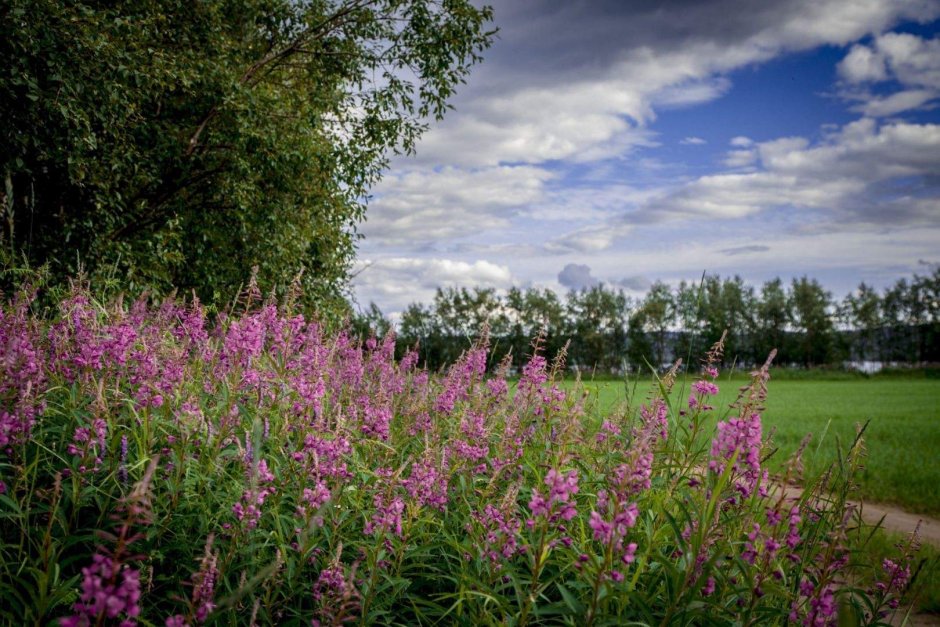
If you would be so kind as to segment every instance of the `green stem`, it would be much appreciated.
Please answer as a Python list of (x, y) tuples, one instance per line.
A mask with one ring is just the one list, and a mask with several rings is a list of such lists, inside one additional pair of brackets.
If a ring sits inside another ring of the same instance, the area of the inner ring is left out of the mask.
[(611, 569), (612, 557), (612, 540), (607, 545), (605, 552), (605, 556), (603, 564), (598, 569), (593, 588), (592, 599), (591, 606), (586, 617), (586, 625), (589, 627), (592, 625), (597, 613), (597, 605), (599, 601), (600, 590), (603, 583), (603, 577), (604, 573)]
[(369, 582), (368, 593), (366, 597), (363, 601), (362, 612), (360, 624), (365, 625), (369, 624), (367, 619), (369, 611), (374, 594), (376, 583), (378, 567), (377, 564), (377, 558), (379, 549), (377, 547), (370, 560), (370, 578)]
[(527, 623), (529, 613), (535, 600), (540, 572), (544, 564), (542, 559), (545, 543), (547, 521), (544, 521), (540, 527), (540, 536), (538, 548), (534, 557), (532, 582), (531, 582), (529, 592), (525, 599), (525, 603), (519, 621), (520, 627), (524, 627)]

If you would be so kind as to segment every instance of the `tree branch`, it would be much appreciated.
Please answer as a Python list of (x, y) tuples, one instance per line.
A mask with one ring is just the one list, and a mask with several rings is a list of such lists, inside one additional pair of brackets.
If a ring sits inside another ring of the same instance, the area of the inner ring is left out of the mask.
[[(347, 18), (354, 12), (376, 2), (376, 0), (358, 0), (337, 12), (316, 26), (301, 33), (285, 47), (279, 50), (271, 50), (260, 59), (247, 68), (238, 81), (239, 84), (253, 86), (260, 82), (253, 79), (263, 70), (267, 69), (265, 75), (269, 74), (280, 61), (302, 51), (304, 46), (315, 40), (320, 39), (347, 23)], [(212, 106), (195, 130), (189, 140), (185, 156), (190, 157), (194, 154), (199, 145), (199, 139), (209, 124), (219, 114), (220, 104)]]

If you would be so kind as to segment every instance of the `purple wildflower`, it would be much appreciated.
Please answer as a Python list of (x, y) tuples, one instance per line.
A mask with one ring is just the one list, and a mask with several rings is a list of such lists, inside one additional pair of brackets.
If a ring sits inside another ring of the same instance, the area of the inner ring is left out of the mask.
[(745, 418), (731, 418), (727, 421), (718, 421), (717, 434), (712, 443), (709, 469), (719, 474), (724, 471), (726, 462), (738, 453), (734, 466), (735, 488), (746, 498), (759, 486), (763, 477), (760, 464), (760, 452), (762, 441), (761, 416), (753, 411)]
[(657, 398), (649, 405), (641, 405), (640, 412), (643, 423), (642, 433), (656, 433), (664, 441), (668, 435), (668, 408), (665, 402), (662, 398)]
[(701, 379), (696, 381), (692, 385), (692, 387), (698, 395), (705, 396), (716, 396), (719, 392), (718, 386), (712, 382)]
[(541, 355), (535, 354), (523, 368), (523, 372), (519, 382), (519, 390), (524, 392), (538, 388), (548, 380), (547, 369), (547, 360)]
[(788, 533), (786, 539), (786, 545), (792, 550), (796, 548), (800, 542), (799, 525), (801, 521), (799, 506), (795, 505), (790, 510), (788, 525)]
[(615, 437), (621, 435), (621, 430), (619, 426), (607, 420), (604, 420), (600, 430), (596, 436), (596, 439), (599, 443), (604, 442), (611, 436)]
[(344, 624), (353, 620), (353, 614), (359, 610), (359, 596), (353, 584), (353, 574), (348, 579), (340, 562), (335, 562), (321, 571), (313, 588), (313, 597), (318, 606), (317, 615), (311, 622), (312, 627), (318, 627), (323, 624), (336, 625)]
[(200, 559), (200, 568), (193, 576), (193, 586), (192, 601), (195, 612), (195, 619), (201, 623), (205, 622), (211, 612), (215, 609), (214, 596), (215, 584), (218, 578), (218, 555), (212, 551), (214, 536), (210, 534), (206, 543), (204, 556)]
[(715, 577), (708, 577), (705, 584), (702, 589), (702, 595), (706, 597), (714, 593), (716, 585)]
[(572, 470), (563, 475), (554, 469), (550, 469), (543, 482), (549, 489), (547, 498), (543, 497), (538, 490), (533, 490), (529, 506), (533, 516), (546, 518), (551, 522), (555, 522), (560, 519), (567, 521), (572, 519), (576, 514), (573, 497), (579, 491), (578, 480), (578, 474), (576, 470)]
[(232, 510), (237, 520), (244, 523), (247, 529), (253, 529), (257, 526), (262, 514), (261, 508), (268, 496), (277, 492), (276, 488), (271, 484), (275, 478), (273, 474), (268, 469), (266, 461), (262, 459), (254, 469), (253, 480), (251, 474), (252, 470), (249, 470), (249, 478), (253, 483), (243, 494), (240, 500), (233, 505)]
[(400, 497), (396, 496), (390, 499), (380, 494), (376, 494), (374, 498), (374, 504), (377, 510), (370, 520), (366, 524), (364, 528), (364, 533), (379, 535), (386, 532), (390, 532), (400, 537), (402, 534), (402, 514), (405, 508), (404, 502)]
[(520, 521), (514, 517), (510, 511), (505, 512), (500, 510), (491, 504), (487, 504), (482, 514), (474, 514), (474, 518), (484, 527), (485, 533), (484, 538), (485, 542), (482, 547), (482, 554), (498, 567), (501, 560), (510, 558), (521, 550), (517, 540), (521, 525)]
[[(635, 525), (639, 515), (639, 511), (636, 503), (612, 503), (606, 491), (602, 490), (598, 492), (598, 510), (592, 510), (588, 524), (592, 530), (594, 539), (605, 546), (611, 546), (620, 559), (625, 564), (633, 563), (637, 545), (633, 543), (626, 543), (625, 540), (629, 532)], [(612, 504), (618, 504), (611, 519), (609, 515)]]
[(443, 511), (448, 501), (448, 479), (446, 472), (442, 472), (430, 459), (415, 463), (412, 467), (410, 476), (401, 483), (412, 498), (422, 505), (434, 508)]
[(96, 623), (99, 617), (116, 618), (122, 615), (129, 619), (136, 618), (140, 612), (139, 601), (141, 594), (138, 571), (120, 562), (112, 557), (99, 553), (94, 553), (91, 565), (82, 569), (83, 580), (80, 601), (72, 605), (76, 614), (71, 617), (61, 619), (60, 624), (64, 627), (84, 627)]
[(321, 571), (314, 586), (314, 599), (319, 601), (326, 595), (335, 595), (340, 596), (345, 592), (346, 586), (346, 582), (344, 574), (341, 568), (337, 567), (328, 567)]

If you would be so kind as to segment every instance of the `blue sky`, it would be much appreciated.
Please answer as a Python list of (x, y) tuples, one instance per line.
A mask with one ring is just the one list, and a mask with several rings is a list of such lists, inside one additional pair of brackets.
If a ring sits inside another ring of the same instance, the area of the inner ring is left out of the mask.
[(456, 109), (424, 136), (414, 156), (396, 159), (374, 192), (362, 232), (353, 290), (362, 306), (373, 300), (392, 318), (412, 301), (430, 301), (437, 286), (548, 287), (562, 292), (602, 282), (639, 297), (655, 279), (673, 283), (708, 273), (738, 274), (755, 286), (772, 277), (814, 276), (839, 297), (862, 281), (881, 287), (940, 260), (940, 0), (823, 0), (756, 2), (749, 0), (503, 0), (494, 5), (499, 38), (453, 101)]

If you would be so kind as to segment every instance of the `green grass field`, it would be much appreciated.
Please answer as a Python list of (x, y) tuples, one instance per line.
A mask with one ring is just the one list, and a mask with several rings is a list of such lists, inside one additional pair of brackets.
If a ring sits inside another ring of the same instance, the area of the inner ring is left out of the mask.
[[(835, 458), (838, 441), (844, 447), (854, 439), (856, 425), (870, 420), (864, 439), (868, 454), (866, 466), (858, 478), (861, 497), (869, 501), (894, 504), (913, 512), (940, 516), (940, 380), (920, 379), (862, 379), (835, 381), (817, 380), (774, 380), (772, 376), (763, 421), (765, 434), (775, 427), (774, 442), (780, 449), (772, 460), (771, 467), (787, 459), (808, 432), (814, 436), (803, 458), (808, 477), (819, 473)], [(583, 383), (596, 399), (596, 410), (606, 414), (625, 401), (628, 389), (623, 382), (599, 381)], [(715, 405), (719, 411), (734, 399), (744, 378), (722, 378), (720, 400)], [(641, 400), (649, 390), (647, 380), (627, 384)], [(683, 383), (681, 379), (676, 385), (677, 393)], [(686, 397), (690, 380), (685, 383)]]

